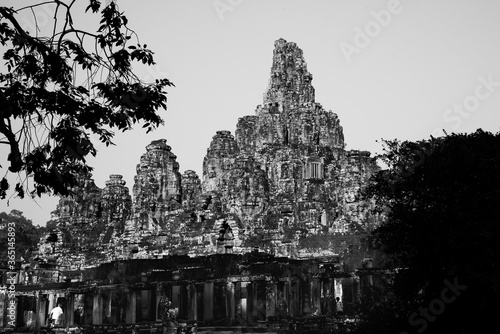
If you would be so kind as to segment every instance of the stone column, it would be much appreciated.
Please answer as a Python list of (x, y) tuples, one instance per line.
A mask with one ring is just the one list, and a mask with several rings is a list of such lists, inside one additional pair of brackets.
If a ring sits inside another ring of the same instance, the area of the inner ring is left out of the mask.
[(320, 312), (320, 314), (323, 314), (323, 310), (321, 308), (321, 283), (319, 279), (317, 278), (313, 278), (311, 282), (311, 292), (310, 297), (311, 295), (312, 308), (316, 307)]
[(154, 321), (156, 320), (156, 303), (157, 303), (155, 290), (149, 289), (143, 293), (143, 299), (147, 299), (147, 311), (148, 319)]
[(49, 314), (50, 312), (54, 307), (55, 301), (55, 297), (54, 293), (49, 293), (48, 298), (49, 307), (48, 308)]
[(177, 285), (173, 285), (175, 286), (172, 286), (172, 308), (178, 308), (180, 314), (180, 300), (181, 286)]
[(117, 296), (117, 292), (113, 290), (109, 290), (110, 314), (110, 323), (114, 324), (119, 323), (119, 308), (117, 304), (119, 304)]
[(331, 292), (330, 286), (329, 279), (323, 279), (319, 282), (321, 282), (321, 293), (320, 298), (321, 302), (321, 313), (322, 315), (326, 315), (327, 317), (331, 317), (330, 312), (330, 305), (329, 307), (330, 299), (330, 290)]
[(289, 304), (288, 302), (290, 312), (290, 316), (297, 316), (301, 315), (301, 308), (300, 302), (301, 304), (299, 287), (300, 283), (299, 281), (295, 279), (291, 281)]
[[(339, 298), (341, 303), (342, 307), (344, 306), (343, 304), (344, 300), (343, 295), (344, 294), (342, 280), (344, 279), (340, 278), (334, 278), (333, 282), (334, 290), (334, 299), (336, 300), (337, 296)], [(334, 312), (336, 313), (339, 306), (338, 307), (337, 302), (334, 303), (335, 308)]]
[(102, 301), (101, 303), (102, 307), (102, 323), (104, 323), (105, 318), (109, 324), (112, 320), (111, 309), (112, 311), (112, 299), (111, 290), (107, 290), (104, 294), (101, 295)]
[(195, 321), (198, 319), (197, 314), (197, 292), (195, 284), (191, 283), (187, 286), (188, 294), (188, 304), (189, 302), (188, 309), (188, 320), (191, 321)]
[(231, 326), (235, 321), (235, 291), (234, 284), (231, 282), (227, 282), (226, 285), (226, 313), (228, 320), (228, 324), (226, 325)]
[(137, 309), (136, 302), (136, 291), (134, 290), (129, 290), (127, 297), (126, 321), (128, 323), (135, 323), (136, 321), (136, 307)]
[(251, 285), (251, 291), (249, 291), (249, 301), (251, 305), (251, 319), (254, 320), (258, 319), (258, 313), (259, 309), (258, 300), (258, 285), (259, 281), (253, 281), (255, 282), (251, 282), (250, 287)]
[(158, 311), (159, 304), (162, 296), (162, 295), (166, 292), (162, 290), (162, 286), (159, 284), (157, 284), (156, 291), (156, 296), (155, 309), (154, 311), (156, 315), (155, 319), (158, 320), (156, 321), (162, 320), (161, 315)]
[(300, 283), (299, 293), (301, 310), (299, 314), (301, 315), (310, 314), (311, 312), (311, 298), (312, 284), (312, 280), (309, 276), (305, 281), (301, 282)]
[(196, 320), (200, 323), (204, 322), (204, 307), (205, 303), (204, 296), (204, 284), (202, 283), (198, 283), (195, 285), (196, 289), (196, 302), (197, 308), (196, 312), (197, 316)]
[(74, 294), (69, 292), (67, 292), (66, 305), (66, 313), (65, 317), (66, 321), (66, 326), (70, 326), (74, 325)]
[(296, 282), (292, 279), (289, 283), (288, 290), (288, 294), (286, 295), (287, 299), (288, 308), (289, 316), (295, 316), (295, 289)]
[(266, 284), (266, 318), (271, 316), (275, 316), (276, 314), (276, 304), (277, 290), (277, 286), (276, 282), (272, 281), (267, 281)]
[(204, 322), (205, 324), (209, 324), (213, 322), (213, 305), (214, 301), (213, 299), (214, 283), (212, 282), (207, 282), (209, 283), (205, 283), (204, 290)]
[(241, 282), (241, 315), (243, 319), (247, 320), (248, 316), (248, 287), (249, 283), (247, 282)]
[(35, 328), (35, 332), (39, 331), (40, 327), (45, 326), (46, 317), (45, 316), (46, 301), (43, 296), (38, 290), (36, 293), (36, 311)]
[(242, 313), (242, 295), (241, 282), (235, 282), (234, 285), (234, 291), (235, 311), (235, 319), (239, 319), (243, 318)]
[(288, 281), (284, 282), (283, 292), (284, 296), (285, 304), (284, 306), (286, 307), (285, 310), (286, 315), (289, 316), (291, 315), (290, 310), (290, 283), (291, 282)]
[(88, 292), (84, 294), (84, 317), (83, 322), (85, 325), (92, 324), (94, 296), (92, 292)]
[[(353, 304), (359, 303), (361, 299), (361, 292), (360, 285), (359, 276), (357, 276), (353, 278), (353, 282), (352, 286), (353, 290)], [(348, 312), (350, 311), (350, 307), (348, 304), (348, 308), (347, 310)]]
[(99, 291), (94, 292), (93, 300), (92, 319), (92, 324), (94, 325), (98, 325), (102, 324), (102, 311), (103, 313), (102, 306), (102, 298)]

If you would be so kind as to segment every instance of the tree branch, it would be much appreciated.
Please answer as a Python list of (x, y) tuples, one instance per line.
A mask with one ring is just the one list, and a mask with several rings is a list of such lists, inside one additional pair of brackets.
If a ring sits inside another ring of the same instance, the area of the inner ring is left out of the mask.
[(7, 139), (9, 143), (11, 150), (10, 155), (9, 153), (8, 159), (11, 163), (9, 170), (14, 173), (18, 172), (22, 169), (23, 163), (20, 150), (19, 151), (19, 146), (14, 134), (12, 133), (4, 122), (5, 121), (0, 121), (0, 131)]
[[(29, 9), (31, 9), (35, 7), (47, 4), (50, 4), (54, 2), (55, 1), (48, 1), (44, 2), (28, 6), (23, 7), (19, 9), (14, 10), (17, 12), (18, 12), (22, 10)], [(64, 3), (63, 5), (65, 5)]]

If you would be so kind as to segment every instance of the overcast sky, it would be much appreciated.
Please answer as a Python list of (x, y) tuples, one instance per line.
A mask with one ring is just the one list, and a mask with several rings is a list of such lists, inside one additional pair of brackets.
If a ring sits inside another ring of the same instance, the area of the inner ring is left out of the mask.
[[(267, 86), (275, 40), (282, 38), (296, 43), (303, 51), (316, 91), (316, 101), (339, 115), (348, 149), (360, 149), (381, 152), (380, 139), (420, 140), (447, 132), (472, 132), (479, 128), (496, 133), (500, 130), (500, 1), (496, 0), (376, 0), (151, 0), (147, 1), (117, 0), (118, 7), (129, 17), (129, 24), (155, 53), (157, 66), (148, 72), (138, 74), (145, 81), (167, 76), (177, 86), (168, 90), (168, 110), (161, 113), (166, 124), (148, 135), (139, 127), (133, 131), (116, 135), (116, 147), (100, 147), (97, 159), (91, 159), (96, 184), (102, 188), (110, 174), (122, 174), (131, 190), (136, 166), (150, 141), (164, 137), (178, 158), (181, 171), (192, 169), (202, 176), (202, 160), (216, 130), (230, 130), (233, 134), (239, 117), (253, 114)], [(44, 225), (57, 204), (57, 198), (47, 196), (36, 203), (28, 199), (0, 201), (0, 211), (20, 210), (36, 223)], [(22, 0), (1, 2), (19, 5), (31, 2)], [(39, 20), (48, 19), (51, 15), (40, 13)], [(88, 15), (80, 15), (79, 19), (88, 20)], [(87, 28), (95, 31), (95, 25)]]

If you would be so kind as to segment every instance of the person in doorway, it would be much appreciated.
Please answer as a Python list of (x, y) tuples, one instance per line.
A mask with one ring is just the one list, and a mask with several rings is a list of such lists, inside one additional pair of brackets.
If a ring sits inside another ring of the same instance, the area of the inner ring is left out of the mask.
[(339, 315), (343, 315), (343, 304), (339, 297), (336, 297), (336, 314)]
[(320, 311), (318, 307), (314, 306), (311, 311), (311, 316), (315, 317), (320, 316)]
[(174, 309), (172, 308), (172, 304), (170, 300), (167, 296), (163, 295), (160, 299), (158, 306), (158, 313), (163, 323), (163, 334), (170, 334), (174, 333), (175, 324)]
[(84, 312), (83, 307), (82, 305), (79, 305), (75, 311), (74, 309), (74, 323), (79, 326), (83, 324), (83, 316)]
[(288, 315), (288, 306), (284, 296), (283, 292), (280, 291), (278, 295), (277, 310), (277, 316), (280, 318), (286, 318)]
[(56, 307), (52, 309), (49, 315), (50, 323), (51, 327), (58, 326), (62, 325), (63, 316), (62, 303), (59, 302)]

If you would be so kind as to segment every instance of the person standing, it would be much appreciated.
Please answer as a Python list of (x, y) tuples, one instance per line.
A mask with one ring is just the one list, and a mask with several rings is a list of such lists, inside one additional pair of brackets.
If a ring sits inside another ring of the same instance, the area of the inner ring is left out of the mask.
[(280, 319), (285, 318), (288, 316), (288, 306), (284, 297), (284, 296), (283, 292), (280, 291), (278, 295), (277, 311), (277, 315)]
[(83, 307), (82, 305), (79, 305), (75, 311), (74, 309), (74, 323), (79, 326), (83, 324), (84, 317), (83, 316), (84, 312)]
[(339, 315), (343, 315), (343, 304), (339, 297), (336, 297), (336, 314)]
[(163, 321), (163, 334), (169, 334), (174, 333), (175, 324), (174, 321), (173, 313), (172, 304), (170, 300), (167, 296), (163, 295), (160, 299), (158, 306), (158, 313), (161, 317), (162, 323)]
[(49, 314), (50, 323), (51, 327), (58, 326), (62, 325), (63, 312), (62, 307), (62, 303), (59, 302), (55, 308), (53, 308)]

